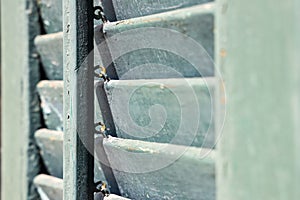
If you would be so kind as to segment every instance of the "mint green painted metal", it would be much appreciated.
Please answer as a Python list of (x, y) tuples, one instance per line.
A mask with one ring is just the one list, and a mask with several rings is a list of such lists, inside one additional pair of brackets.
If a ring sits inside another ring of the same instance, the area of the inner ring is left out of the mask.
[(37, 36), (35, 39), (35, 44), (40, 55), (43, 67), (43, 68), (48, 79), (53, 80), (62, 80), (63, 78), (63, 34), (64, 33), (60, 32), (58, 33), (50, 34)]
[(206, 3), (211, 1), (213, 0), (184, 0), (186, 1), (178, 0), (162, 0), (164, 1), (156, 0), (112, 0), (117, 18), (119, 20), (127, 19), (137, 17), (148, 15), (165, 12), (168, 11), (186, 7), (189, 7), (194, 5)]
[(218, 148), (217, 170), (218, 178), (218, 200), (251, 200), (255, 199), (290, 200), (298, 200), (300, 196), (300, 104), (300, 70), (299, 66), (300, 60), (299, 54), (300, 50), (300, 11), (300, 0), (283, 1), (259, 0), (248, 1), (244, 0), (219, 0), (217, 27), (218, 37), (216, 56), (218, 61), (218, 66), (223, 73), (227, 99), (226, 106), (227, 110), (225, 126)]
[[(35, 44), (41, 59), (42, 65), (48, 80), (62, 80), (63, 78), (63, 32), (59, 32), (59, 33), (48, 34), (44, 35), (40, 35), (35, 38)], [(95, 65), (103, 65), (101, 62), (100, 56), (99, 54), (95, 54)], [(96, 26), (95, 30), (99, 35), (99, 32)]]
[[(48, 129), (39, 129), (35, 134), (35, 138), (39, 147), (41, 156), (42, 156), (43, 162), (44, 163), (47, 170), (51, 175), (60, 178), (64, 177), (63, 176), (63, 132), (50, 130)], [(95, 170), (94, 168), (95, 178), (94, 176), (95, 182), (96, 182), (100, 180), (104, 181), (105, 177), (101, 168), (97, 161), (95, 159)]]
[[(178, 78), (178, 76), (189, 77), (212, 76), (214, 75), (214, 8), (214, 3), (205, 4), (163, 13), (137, 18), (104, 24), (104, 32), (107, 39), (107, 43), (110, 50), (117, 74), (120, 79), (135, 79), (168, 78)], [(167, 44), (171, 50), (155, 46), (162, 41), (168, 41), (168, 37), (172, 36), (171, 32), (178, 35), (184, 41), (184, 45), (171, 40)], [(197, 47), (197, 54), (192, 50), (183, 48), (191, 39)], [(129, 71), (138, 69), (138, 67), (143, 68), (143, 72), (136, 73), (133, 75), (128, 75)], [(156, 34), (147, 40), (150, 29)], [(162, 69), (158, 70), (153, 70), (158, 65), (163, 65)], [(183, 53), (188, 53), (189, 58), (182, 57)], [(165, 35), (160, 34), (163, 29)], [(120, 55), (119, 52), (127, 52)], [(148, 31), (142, 28), (149, 28)], [(185, 52), (190, 50), (192, 52)], [(198, 63), (191, 63), (193, 61)], [(109, 62), (105, 61), (104, 64)]]
[[(170, 199), (201, 200), (215, 200), (215, 182), (214, 153), (212, 150), (190, 147), (139, 141), (137, 140), (127, 140), (110, 137), (104, 140), (104, 147), (112, 167), (122, 195), (134, 199), (149, 199), (153, 200)], [(152, 166), (166, 161), (168, 160), (173, 161), (167, 166), (162, 165), (158, 169), (151, 171)], [(145, 164), (141, 158), (148, 159)], [(177, 157), (179, 151), (181, 156)]]
[[(63, 180), (50, 176), (42, 174), (40, 175), (38, 175), (34, 180), (34, 182), (38, 189), (38, 191), (41, 197), (46, 200), (63, 200)], [(104, 200), (129, 200), (129, 199), (112, 194), (108, 195), (110, 196), (104, 198)], [(96, 199), (93, 200), (103, 200), (103, 195), (101, 199), (94, 198)]]
[(38, 0), (39, 4), (40, 12), (44, 28), (47, 34), (48, 33), (54, 33), (62, 31), (63, 22), (62, 13), (62, 4), (63, 0)]
[(62, 178), (63, 176), (63, 132), (50, 130), (48, 129), (39, 129), (35, 134), (35, 138), (39, 147), (41, 156), (45, 165), (46, 168), (50, 175), (54, 176), (58, 178)]
[(93, 199), (94, 177), (94, 159), (90, 152), (93, 153), (94, 145), (94, 103), (92, 102), (94, 97), (94, 72), (93, 57), (86, 58), (93, 49), (93, 1), (71, 0), (63, 1), (63, 9), (64, 23), (63, 28), (64, 36), (63, 40), (64, 46), (64, 132), (64, 186), (64, 200), (89, 200)]
[(215, 79), (211, 78), (191, 78), (187, 79), (162, 79), (140, 80), (123, 80), (111, 81), (105, 85), (106, 93), (111, 110), (116, 130), (117, 136), (121, 138), (142, 140), (152, 142), (156, 142), (169, 143), (181, 145), (202, 147), (209, 148), (213, 148), (215, 144), (214, 111), (214, 97)]
[(42, 174), (35, 177), (34, 182), (37, 188), (39, 193), (42, 200), (63, 200), (63, 181), (62, 179), (47, 175)]
[[(63, 130), (63, 88), (64, 86), (63, 81), (52, 81), (45, 80), (38, 83), (37, 88), (39, 95), (44, 121), (48, 129), (55, 130)], [(102, 121), (102, 116), (100, 108), (97, 100), (95, 100), (94, 103), (95, 112), (94, 113), (94, 122), (96, 123)]]
[(44, 121), (47, 128), (53, 130), (63, 131), (63, 81), (46, 81), (46, 80), (38, 83), (37, 87), (39, 94)]
[(2, 110), (2, 131), (2, 151), (1, 196), (3, 200), (29, 200), (39, 198), (32, 181), (34, 177), (38, 174), (40, 170), (38, 150), (35, 144), (34, 135), (35, 130), (40, 127), (40, 114), (39, 103), (36, 88), (36, 83), (40, 80), (38, 60), (36, 51), (34, 47), (33, 40), (40, 32), (38, 21), (38, 15), (36, 1), (32, 0), (24, 1), (20, 0), (12, 1), (1, 1), (1, 54)]

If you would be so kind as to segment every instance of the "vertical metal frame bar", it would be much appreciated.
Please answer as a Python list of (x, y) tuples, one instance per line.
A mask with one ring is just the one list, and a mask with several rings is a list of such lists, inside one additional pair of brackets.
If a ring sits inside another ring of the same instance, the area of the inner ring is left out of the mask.
[(34, 139), (34, 133), (40, 126), (40, 111), (36, 85), (40, 78), (39, 65), (36, 51), (33, 40), (36, 36), (40, 34), (40, 29), (38, 21), (37, 3), (33, 0), (15, 0), (13, 1), (1, 1), (1, 68), (2, 109), (2, 121), (1, 133), (2, 145), (1, 182), (2, 188), (1, 195), (2, 199), (26, 200), (37, 199), (38, 195), (33, 184), (33, 178), (40, 172), (39, 155)]
[[(25, 2), (19, 1), (1, 1), (1, 29), (6, 31), (1, 31), (1, 57), (2, 75), (1, 79), (2, 85), (2, 131), (1, 129), (2, 135), (2, 164), (1, 178), (2, 188), (1, 195), (2, 199), (8, 199), (25, 200), (27, 191), (26, 182), (26, 170), (25, 168), (27, 159), (24, 154), (26, 150), (24, 143), (28, 141), (28, 133), (21, 130), (25, 130), (29, 127), (24, 121), (24, 106), (22, 102), (23, 99), (21, 83), (23, 78), (22, 75), (26, 67), (28, 60), (27, 55), (28, 49), (26, 48), (28, 41), (24, 40), (27, 36), (28, 27), (26, 26), (27, 20), (25, 16)], [(18, 47), (19, 54), (12, 57), (10, 54), (9, 49), (14, 49), (14, 47)], [(8, 23), (13, 24), (18, 21), (20, 30), (17, 35), (16, 26), (8, 26)], [(19, 15), (18, 17), (10, 10), (18, 10)], [(15, 191), (15, 188), (19, 188), (18, 195)], [(13, 146), (10, 141), (15, 141)], [(12, 175), (19, 178), (11, 178)], [(14, 41), (10, 40), (14, 37)], [(14, 88), (13, 92), (10, 91)], [(9, 23), (9, 17), (11, 21)]]
[(300, 120), (300, 70), (299, 66), (300, 60), (299, 54), (300, 50), (300, 36), (299, 12), (300, 0), (280, 1), (264, 1), (256, 0), (252, 1), (240, 0), (218, 0), (218, 19), (217, 24), (218, 40), (217, 55), (219, 69), (222, 70), (226, 86), (227, 106), (226, 122), (224, 127), (223, 136), (218, 146), (217, 178), (218, 200), (228, 199), (232, 200), (269, 199), (275, 200), (284, 199), (299, 200), (300, 190), (300, 147)]
[(89, 200), (93, 199), (94, 159), (86, 147), (87, 145), (92, 153), (93, 152), (94, 142), (94, 103), (90, 101), (94, 101), (93, 55), (89, 55), (93, 49), (93, 0), (63, 0), (64, 28), (63, 26), (64, 34), (64, 200)]

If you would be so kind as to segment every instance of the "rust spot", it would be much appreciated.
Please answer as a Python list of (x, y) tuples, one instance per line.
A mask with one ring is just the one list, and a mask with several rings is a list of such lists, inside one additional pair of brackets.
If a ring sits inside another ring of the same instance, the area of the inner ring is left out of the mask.
[(227, 56), (227, 52), (223, 47), (220, 52), (220, 56), (223, 58)]
[(116, 26), (124, 24), (126, 25), (133, 24), (132, 20), (123, 20), (115, 23)]
[(221, 98), (221, 103), (222, 105), (226, 105), (226, 98), (227, 97), (223, 96)]
[(147, 23), (151, 22), (162, 21), (162, 18), (158, 17), (153, 17), (155, 18), (145, 19), (144, 18), (143, 22)]
[(56, 139), (56, 138), (52, 136), (53, 137), (50, 137), (51, 142), (52, 141), (55, 141)]
[(128, 147), (127, 150), (130, 151), (137, 151), (138, 149), (132, 147)]

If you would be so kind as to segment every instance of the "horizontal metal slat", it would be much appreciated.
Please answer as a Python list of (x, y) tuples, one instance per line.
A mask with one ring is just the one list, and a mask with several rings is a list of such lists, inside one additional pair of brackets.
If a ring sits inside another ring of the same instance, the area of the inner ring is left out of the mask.
[(63, 178), (63, 132), (58, 131), (54, 131), (46, 129), (41, 129), (37, 131), (36, 130), (35, 137), (36, 141), (40, 149), (40, 152), (47, 170), (51, 175), (56, 177), (59, 178)]
[(34, 183), (40, 195), (42, 200), (62, 200), (63, 198), (63, 180), (55, 177), (42, 174), (37, 176), (36, 176), (34, 180)]
[[(63, 200), (63, 180), (55, 177), (42, 174), (37, 176), (36, 176), (34, 180), (34, 183), (37, 188), (39, 193), (42, 200)], [(97, 193), (95, 196), (95, 200), (129, 200), (129, 199), (112, 194), (111, 194), (103, 199), (103, 197), (101, 194), (101, 199), (97, 198)]]
[(166, 0), (162, 1), (158, 0), (145, 0), (141, 1), (131, 0), (113, 0), (113, 3), (116, 15), (118, 20), (120, 20), (132, 18), (137, 17), (159, 13), (177, 9), (187, 7), (194, 5), (201, 4), (213, 1), (211, 0), (184, 0), (186, 1), (178, 0)]
[(211, 150), (189, 147), (166, 144), (152, 143), (133, 140), (128, 140), (113, 138), (104, 139), (104, 147), (111, 165), (114, 170), (115, 176), (122, 195), (134, 199), (150, 199), (154, 200), (159, 199), (184, 199), (207, 200), (215, 200), (215, 180), (214, 157), (214, 152)]
[[(45, 123), (48, 129), (57, 130), (62, 130), (63, 124), (62, 116), (63, 114), (63, 81), (41, 81), (37, 86), (37, 87), (41, 101), (42, 112), (44, 117)], [(95, 123), (102, 121), (102, 117), (100, 108), (97, 100), (94, 101), (95, 105)]]
[(190, 145), (200, 147), (213, 148), (215, 144), (214, 101), (215, 83), (215, 78), (191, 78), (189, 79), (162, 79), (140, 80), (127, 80), (111, 81), (104, 85), (106, 94), (101, 94), (104, 92), (100, 87), (96, 88), (98, 98), (102, 96), (106, 95), (109, 103), (116, 131), (117, 136), (121, 138), (142, 140), (146, 141), (168, 143), (190, 146)]
[[(62, 8), (63, 0), (40, 0), (36, 2), (38, 2), (39, 10), (40, 8), (40, 13), (44, 29), (47, 34), (63, 31), (63, 15)], [(94, 0), (94, 5), (100, 5), (100, 1), (98, 0)], [(94, 21), (95, 24), (99, 24), (99, 21)]]
[(214, 3), (201, 5), (149, 16), (104, 24), (104, 31), (114, 64), (118, 75), (120, 79), (166, 78), (190, 77), (213, 76), (214, 72)]
[(39, 0), (41, 1), (37, 1), (40, 9), (40, 14), (42, 19), (43, 25), (45, 29), (46, 33), (55, 33), (61, 31), (62, 31), (62, 25), (63, 27), (62, 18), (63, 20), (62, 13), (62, 0)]
[(38, 91), (41, 101), (41, 105), (46, 126), (49, 129), (62, 131), (63, 129), (63, 81), (41, 81), (37, 86)]
[(63, 32), (58, 32), (60, 33), (56, 33), (50, 34), (37, 36), (35, 39), (35, 44), (40, 55), (43, 67), (45, 71), (47, 78), (51, 80), (62, 80), (63, 78)]

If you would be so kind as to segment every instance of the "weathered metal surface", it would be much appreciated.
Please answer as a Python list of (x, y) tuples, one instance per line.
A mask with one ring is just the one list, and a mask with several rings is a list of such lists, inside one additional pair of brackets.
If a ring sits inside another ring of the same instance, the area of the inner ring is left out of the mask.
[[(41, 200), (63, 200), (63, 180), (55, 177), (42, 174), (35, 177), (34, 182), (34, 183), (38, 190)], [(103, 197), (103, 195), (95, 195), (94, 200), (129, 200), (129, 199), (112, 194), (111, 194), (107, 197)]]
[(111, 193), (108, 197), (104, 197), (104, 200), (128, 200), (130, 199), (122, 197), (112, 194)]
[(273, 1), (219, 0), (220, 8), (218, 12), (218, 44), (217, 54), (218, 66), (223, 73), (226, 90), (227, 101), (226, 105), (227, 111), (223, 135), (218, 147), (218, 161), (217, 165), (218, 183), (218, 199), (242, 200), (264, 199), (281, 200), (285, 199), (298, 200), (300, 195), (300, 131), (299, 121), (300, 111), (300, 92), (299, 88), (300, 82), (299, 54), (300, 50), (300, 23), (299, 0), (285, 1)]
[[(61, 32), (63, 29), (63, 12), (62, 8), (63, 0), (38, 0), (39, 7), (40, 9), (40, 14), (42, 19), (44, 30), (45, 28), (46, 33), (54, 33)], [(104, 0), (103, 3), (104, 9), (107, 16), (110, 21), (115, 21), (115, 15), (113, 9), (111, 9), (111, 5), (110, 0)], [(99, 0), (94, 0), (94, 5), (101, 5), (101, 1)], [(95, 25), (96, 24), (101, 24), (102, 22), (98, 20), (94, 20)]]
[(129, 80), (111, 81), (105, 85), (105, 88), (112, 114), (114, 123), (116, 128), (116, 133), (118, 137), (129, 139), (135, 139), (154, 142), (170, 143), (191, 146), (189, 145), (200, 147), (213, 148), (215, 144), (214, 127), (214, 95), (215, 79), (211, 78), (192, 78), (190, 79), (163, 79), (141, 80)]
[(120, 194), (119, 188), (117, 184), (116, 180), (109, 162), (103, 146), (103, 136), (101, 135), (97, 135), (95, 138), (95, 160), (101, 168), (105, 177), (105, 179), (109, 185), (109, 189), (111, 193), (118, 194)]
[(166, 0), (162, 1), (158, 0), (145, 0), (141, 1), (133, 0), (112, 0), (117, 18), (119, 20), (127, 19), (137, 17), (159, 13), (177, 9), (187, 7), (194, 5), (201, 4), (209, 2), (213, 1), (211, 0), (184, 0), (186, 1), (178, 0)]
[[(159, 199), (183, 199), (208, 200), (215, 199), (215, 182), (214, 159), (214, 152), (208, 150), (197, 148), (172, 145), (120, 139), (110, 137), (104, 140), (104, 147), (118, 183), (122, 196), (128, 197), (134, 199), (150, 199), (154, 200)], [(160, 168), (150, 171), (151, 167), (161, 164)], [(201, 157), (201, 155), (207, 154), (206, 157)], [(164, 161), (172, 161), (169, 164)], [(177, 156), (179, 152), (181, 156)]]
[(44, 28), (47, 34), (48, 33), (54, 33), (62, 31), (63, 22), (62, 13), (62, 0), (38, 0), (39, 4), (40, 12)]
[(99, 25), (94, 28), (95, 45), (96, 43), (94, 55), (95, 66), (98, 65), (104, 66), (106, 67), (107, 75), (112, 79), (119, 79), (116, 72), (113, 62), (110, 60), (112, 60), (107, 42), (104, 35), (105, 35), (103, 31), (103, 25)]
[[(1, 1), (1, 82), (2, 114), (1, 147), (1, 158), (2, 162), (1, 177), (1, 199), (28, 200), (36, 199), (38, 195), (32, 181), (35, 176), (40, 172), (40, 157), (34, 139), (34, 132), (41, 126), (40, 121), (40, 111), (36, 85), (40, 78), (37, 54), (33, 41), (36, 36), (40, 34), (39, 20), (38, 15), (36, 1), (31, 0), (23, 1), (18, 0), (14, 1)], [(18, 187), (18, 192), (15, 191)]]
[[(62, 121), (63, 115), (63, 81), (41, 81), (37, 86), (39, 93), (41, 101), (41, 105), (44, 118), (46, 126), (50, 129), (55, 130), (62, 130), (63, 126), (63, 119)], [(97, 99), (94, 102), (95, 111), (94, 116), (94, 121), (95, 123), (99, 122), (103, 122), (103, 120), (101, 110)]]
[[(63, 32), (58, 33), (48, 34), (44, 35), (40, 35), (35, 38), (35, 44), (40, 55), (44, 71), (48, 79), (53, 80), (63, 80)], [(100, 55), (96, 49), (94, 58), (95, 66), (99, 65), (103, 66), (102, 60), (105, 59), (103, 53), (100, 57)], [(104, 36), (102, 36), (103, 40), (99, 41), (100, 35), (103, 35), (99, 29), (100, 25), (95, 28), (95, 33), (97, 34), (97, 38), (96, 42), (100, 43), (104, 41)], [(113, 67), (109, 67), (107, 70), (108, 74), (111, 78), (116, 79), (116, 73)], [(105, 54), (109, 54), (109, 50), (107, 50)], [(102, 48), (101, 52), (105, 52)]]
[(96, 159), (95, 158), (94, 167), (94, 182), (102, 181), (106, 181), (106, 179), (104, 175), (103, 171), (100, 164), (99, 165), (99, 161), (98, 163)]
[(166, 78), (189, 77), (214, 76), (214, 64), (213, 60), (214, 56), (214, 3), (207, 4), (149, 16), (104, 24), (104, 31), (114, 64), (118, 75), (120, 79)]
[[(51, 175), (60, 178), (64, 177), (63, 176), (63, 132), (58, 131), (54, 131), (46, 129), (39, 129), (35, 134), (35, 138), (38, 144), (43, 161), (48, 171)], [(95, 160), (95, 167), (94, 171), (95, 175), (95, 182), (99, 181), (100, 180), (105, 181), (105, 177), (101, 168), (99, 164)]]
[(48, 79), (53, 80), (62, 80), (63, 78), (63, 34), (64, 33), (60, 32), (58, 33), (50, 34), (37, 36), (35, 39), (35, 44), (40, 55), (43, 67), (43, 68)]
[[(99, 110), (101, 114), (103, 122), (107, 128), (107, 134), (113, 136), (117, 137), (116, 133), (115, 126), (113, 118), (111, 111), (111, 109), (109, 105), (107, 96), (105, 90), (105, 83), (102, 81), (95, 82), (95, 105), (100, 109), (95, 109), (98, 110)], [(97, 118), (100, 118), (98, 115)], [(97, 114), (99, 113), (94, 113)]]
[(63, 81), (41, 81), (37, 86), (41, 101), (41, 106), (43, 113), (44, 120), (47, 127), (49, 129), (61, 131), (63, 130)]
[(105, 196), (101, 193), (97, 193), (96, 195), (95, 193), (94, 200), (130, 200), (127, 198), (122, 197), (112, 194), (111, 194), (107, 197), (103, 197)]
[(87, 58), (89, 54), (93, 49), (94, 36), (93, 23), (93, 1), (67, 0), (63, 2), (63, 13), (64, 23), (63, 28), (64, 36), (63, 40), (64, 45), (64, 136), (64, 200), (89, 200), (93, 199), (94, 169), (94, 159), (90, 152), (94, 153), (94, 103), (92, 102), (94, 98), (94, 58), (93, 54)]
[(130, 199), (122, 197), (112, 194), (111, 193), (108, 197), (104, 197), (104, 200), (128, 200)]
[(34, 182), (34, 183), (37, 188), (40, 195), (41, 200), (63, 200), (63, 180), (55, 177), (42, 174), (35, 177)]
[[(111, 21), (116, 21), (117, 19), (116, 20), (116, 15), (114, 9), (112, 0), (100, 0), (100, 1), (102, 4), (106, 18), (110, 21), (113, 22)], [(95, 1), (97, 0), (93, 0)]]
[(40, 149), (40, 153), (42, 157), (44, 163), (50, 175), (54, 176), (58, 178), (62, 178), (63, 176), (63, 132), (58, 131), (54, 131), (46, 129), (39, 129), (35, 134), (35, 138)]

